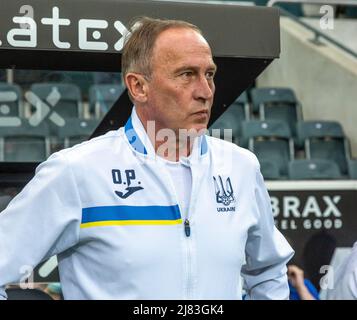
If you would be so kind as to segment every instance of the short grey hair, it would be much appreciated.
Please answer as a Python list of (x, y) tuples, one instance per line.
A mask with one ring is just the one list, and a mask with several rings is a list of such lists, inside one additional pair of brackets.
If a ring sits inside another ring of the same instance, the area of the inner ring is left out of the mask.
[(187, 22), (179, 20), (157, 19), (146, 17), (138, 17), (131, 24), (132, 33), (127, 35), (122, 53), (122, 75), (125, 79), (125, 75), (130, 72), (134, 72), (141, 73), (149, 77), (152, 71), (151, 65), (153, 49), (157, 38), (160, 34), (166, 30), (174, 28), (182, 28), (191, 29), (202, 35), (202, 31), (196, 26)]

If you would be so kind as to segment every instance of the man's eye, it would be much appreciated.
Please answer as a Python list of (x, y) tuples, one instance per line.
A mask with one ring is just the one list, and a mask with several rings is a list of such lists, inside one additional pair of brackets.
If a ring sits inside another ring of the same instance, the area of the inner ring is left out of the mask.
[(181, 75), (182, 77), (187, 78), (192, 77), (193, 76), (193, 72), (189, 71), (185, 72), (184, 71)]
[(210, 80), (213, 80), (215, 75), (215, 72), (211, 71), (213, 72), (207, 72), (206, 74), (206, 78)]

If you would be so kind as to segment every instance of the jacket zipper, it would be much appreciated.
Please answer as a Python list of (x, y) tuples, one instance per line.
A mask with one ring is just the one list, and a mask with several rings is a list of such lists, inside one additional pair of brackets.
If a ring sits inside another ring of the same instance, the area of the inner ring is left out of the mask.
[(184, 228), (186, 237), (189, 237), (190, 235), (191, 230), (189, 220), (186, 218), (184, 222)]
[(184, 223), (185, 240), (186, 244), (185, 243), (186, 251), (186, 290), (186, 299), (194, 299), (193, 292), (194, 283), (193, 274), (193, 239), (191, 235), (192, 227), (190, 223), (190, 213), (194, 211), (193, 204), (193, 200), (194, 196), (193, 195), (195, 191), (195, 179), (194, 174), (192, 169), (192, 165), (188, 168), (190, 168), (192, 182), (191, 195), (189, 202), (188, 211), (185, 218)]
[(192, 274), (193, 272), (192, 267), (193, 269), (192, 260), (192, 245), (191, 228), (190, 223), (188, 217), (187, 217), (184, 222), (184, 228), (186, 244), (185, 243), (186, 253), (186, 285), (185, 283), (186, 291), (186, 299), (192, 299), (192, 291), (193, 283)]
[[(193, 285), (192, 272), (193, 267), (192, 264), (192, 244), (191, 229), (191, 225), (189, 219), (189, 213), (191, 209), (192, 197), (189, 202), (188, 212), (186, 213), (184, 223), (183, 223), (185, 238), (184, 240), (186, 240), (184, 245), (185, 249), (185, 268), (186, 274), (185, 289), (186, 299), (190, 299), (192, 295), (192, 289)], [(175, 189), (169, 174), (167, 174), (168, 180), (171, 188), (174, 192), (172, 193), (175, 194)], [(190, 165), (191, 176), (192, 180), (192, 184), (191, 195), (192, 195), (194, 188), (194, 181), (192, 169)], [(183, 218), (183, 213), (181, 209), (176, 194), (175, 199), (178, 205)], [(164, 169), (167, 173), (167, 169), (163, 166)]]

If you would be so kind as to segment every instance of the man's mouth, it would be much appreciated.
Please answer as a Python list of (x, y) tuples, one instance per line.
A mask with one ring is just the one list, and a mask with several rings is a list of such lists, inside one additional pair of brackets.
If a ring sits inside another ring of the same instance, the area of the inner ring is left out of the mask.
[(209, 116), (209, 111), (207, 110), (201, 110), (192, 114), (195, 114), (193, 115), (204, 116)]

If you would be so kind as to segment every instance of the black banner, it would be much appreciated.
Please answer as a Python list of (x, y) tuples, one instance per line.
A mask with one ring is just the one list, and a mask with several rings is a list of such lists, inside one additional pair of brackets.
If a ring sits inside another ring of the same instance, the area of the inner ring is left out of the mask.
[[(282, 189), (286, 186), (286, 190), (278, 190), (273, 183), (268, 184), (273, 188), (269, 192), (271, 199), (272, 209), (276, 225), (293, 247), (295, 251), (295, 255), (291, 262), (299, 266), (304, 269), (306, 277), (310, 279), (318, 289), (320, 285), (320, 279), (325, 275), (327, 271), (336, 248), (341, 247), (352, 247), (353, 243), (357, 240), (357, 215), (355, 203), (357, 196), (357, 188), (351, 181), (327, 182), (305, 182), (294, 190), (292, 190), (295, 182), (286, 182)], [(315, 185), (314, 189), (309, 187), (311, 183)], [(320, 185), (320, 190), (316, 185)], [(275, 184), (279, 185), (279, 181)]]
[(215, 56), (228, 57), (274, 58), (279, 56), (280, 48), (279, 25), (279, 11), (275, 8), (267, 8), (219, 4), (171, 2), (164, 1), (86, 0), (65, 0), (61, 1), (51, 0), (33, 0), (25, 2), (17, 0), (10, 1), (0, 0), (0, 49), (54, 50), (63, 52), (70, 51), (117, 53), (122, 50), (124, 40), (123, 36), (128, 32), (128, 24), (134, 17), (146, 15), (157, 18), (164, 18), (179, 19), (191, 22), (199, 26), (211, 44)]

